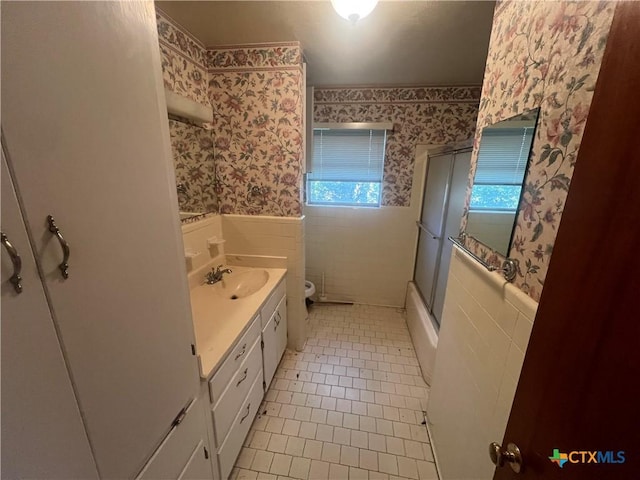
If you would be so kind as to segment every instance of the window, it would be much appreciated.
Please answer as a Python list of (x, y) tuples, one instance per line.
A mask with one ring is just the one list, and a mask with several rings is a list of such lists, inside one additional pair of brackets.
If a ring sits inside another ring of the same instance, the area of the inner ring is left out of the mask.
[(507, 211), (512, 212), (517, 210), (531, 144), (534, 131), (532, 128), (503, 128), (485, 129), (482, 136), (470, 205), (470, 210), (499, 211)]
[(311, 170), (307, 175), (307, 202), (311, 205), (379, 206), (380, 202), (386, 138), (386, 129), (392, 126), (385, 124), (316, 124), (313, 137), (313, 157), (311, 163)]

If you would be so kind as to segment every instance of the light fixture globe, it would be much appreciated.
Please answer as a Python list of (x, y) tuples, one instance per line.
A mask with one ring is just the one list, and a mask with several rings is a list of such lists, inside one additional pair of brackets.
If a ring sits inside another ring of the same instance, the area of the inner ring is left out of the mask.
[(354, 24), (359, 20), (370, 14), (374, 9), (378, 2), (378, 0), (331, 0), (334, 9), (340, 16), (350, 21)]

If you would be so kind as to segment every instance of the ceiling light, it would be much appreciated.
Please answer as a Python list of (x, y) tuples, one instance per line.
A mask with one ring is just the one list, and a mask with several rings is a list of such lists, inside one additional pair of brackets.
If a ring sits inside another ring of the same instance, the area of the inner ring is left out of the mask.
[(331, 0), (334, 9), (340, 16), (350, 21), (354, 24), (359, 20), (370, 14), (374, 9), (379, 0)]

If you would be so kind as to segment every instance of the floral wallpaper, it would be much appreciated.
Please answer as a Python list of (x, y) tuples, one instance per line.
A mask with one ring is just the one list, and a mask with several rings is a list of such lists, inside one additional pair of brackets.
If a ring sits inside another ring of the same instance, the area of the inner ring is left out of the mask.
[(297, 66), (302, 64), (302, 51), (298, 43), (280, 43), (276, 44), (243, 45), (239, 46), (226, 46), (222, 48), (207, 51), (207, 65), (209, 69), (232, 68), (260, 68)]
[(302, 215), (302, 163), (304, 159), (303, 132), (303, 92), (302, 55), (299, 43), (238, 47), (232, 46), (209, 50), (209, 98), (214, 111), (213, 130), (215, 137), (216, 188), (220, 198), (219, 212), (250, 215), (297, 216)]
[(480, 95), (480, 87), (414, 87), (410, 88), (316, 88), (314, 98), (314, 122), (394, 122), (394, 131), (388, 133), (386, 147), (383, 180), (382, 205), (389, 206), (410, 206), (410, 201), (416, 144), (450, 144), (470, 139), (475, 131)]
[(176, 181), (176, 185), (180, 185), (178, 196), (180, 211), (197, 212), (217, 212), (215, 188), (215, 173), (213, 149), (214, 140), (211, 131), (201, 127), (170, 119), (169, 124), (172, 153), (173, 152)]
[[(541, 108), (522, 200), (519, 208), (510, 256), (518, 264), (518, 274), (514, 284), (538, 302), (542, 289), (578, 152), (612, 19), (615, 2), (540, 2), (504, 1), (496, 6), (482, 93), (472, 159), (471, 178), (474, 174), (481, 128), (535, 107)], [(491, 263), (499, 264), (503, 258), (485, 246), (468, 238), (470, 250)], [(466, 193), (470, 198), (471, 180)], [(461, 227), (466, 226), (466, 212)]]
[(204, 46), (160, 10), (156, 8), (156, 16), (164, 84), (167, 89), (204, 105), (209, 105), (207, 90), (207, 73), (206, 69), (207, 53)]

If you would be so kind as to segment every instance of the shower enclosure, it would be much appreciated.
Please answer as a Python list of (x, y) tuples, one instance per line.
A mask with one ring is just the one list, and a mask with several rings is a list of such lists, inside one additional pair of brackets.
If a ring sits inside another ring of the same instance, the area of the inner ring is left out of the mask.
[(465, 147), (429, 155), (420, 220), (416, 222), (419, 230), (418, 242), (414, 272), (414, 282), (432, 317), (439, 326), (443, 308), (452, 244), (446, 239), (450, 236), (458, 237), (464, 205), (466, 187), (468, 180), (472, 148)]

